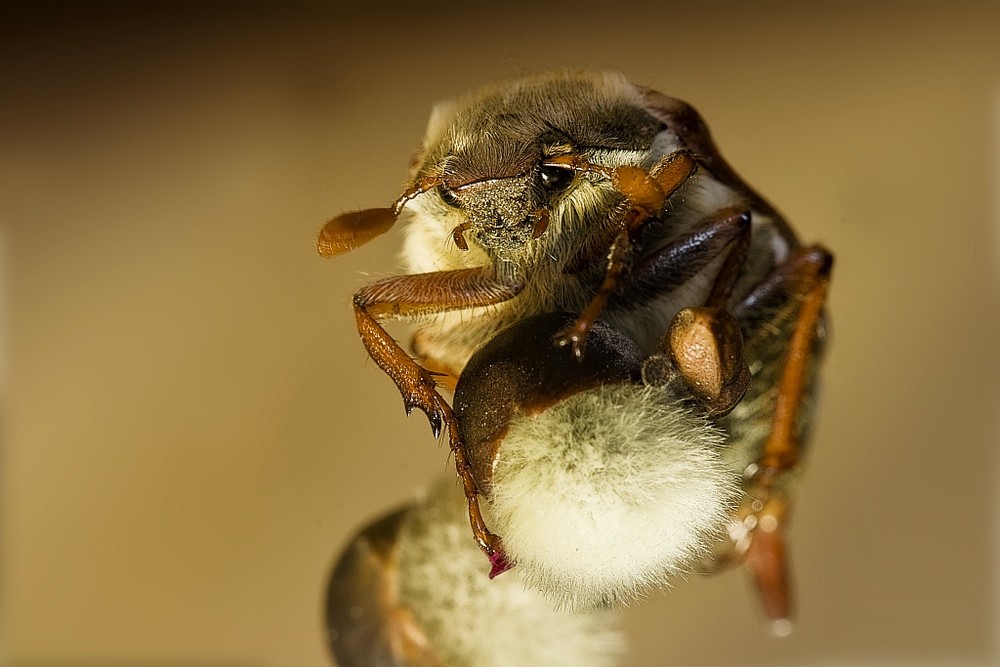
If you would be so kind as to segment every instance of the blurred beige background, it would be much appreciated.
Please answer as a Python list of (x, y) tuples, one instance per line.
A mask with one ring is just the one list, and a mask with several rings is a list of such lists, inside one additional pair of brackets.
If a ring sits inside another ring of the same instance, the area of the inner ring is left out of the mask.
[(732, 164), (788, 215), (805, 240), (822, 242), (838, 254), (830, 303), (835, 333), (825, 375), (824, 405), (792, 531), (799, 616), (796, 634), (781, 641), (766, 636), (743, 572), (693, 579), (628, 610), (633, 664), (846, 664), (998, 660), (998, 273), (1000, 189), (1000, 11), (994, 3), (807, 4), (531, 3), (493, 12), (466, 7), (369, 10), (318, 3), (144, 5), (6, 3), (0, 23), (0, 217), (3, 227), (5, 381), (2, 483), (2, 643), (8, 665), (45, 662), (327, 665), (319, 612), (329, 567), (353, 530), (452, 468), (419, 414), (407, 420), (393, 385), (367, 359), (353, 328), (349, 297), (364, 281), (394, 272), (397, 233), (332, 263), (315, 255), (313, 236), (325, 219), (346, 209), (383, 206), (397, 196), (432, 103), (494, 78), (561, 65), (608, 67), (697, 105)]

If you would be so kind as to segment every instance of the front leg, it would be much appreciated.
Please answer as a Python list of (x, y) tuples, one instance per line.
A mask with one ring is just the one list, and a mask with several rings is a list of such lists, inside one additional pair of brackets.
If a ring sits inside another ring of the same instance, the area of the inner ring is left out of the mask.
[(490, 269), (484, 267), (471, 269), (389, 277), (364, 286), (354, 297), (354, 310), (361, 339), (372, 359), (394, 381), (402, 396), (407, 415), (416, 407), (424, 411), (437, 438), (445, 427), (458, 474), (462, 481), (469, 508), (470, 518), (475, 538), (492, 563), (492, 577), (510, 567), (504, 558), (499, 539), (488, 530), (479, 510), (478, 491), (452, 409), (437, 390), (434, 373), (421, 366), (409, 356), (378, 322), (392, 318), (406, 318), (452, 310), (494, 305), (513, 298), (522, 290), (522, 285), (501, 282)]
[(580, 359), (584, 353), (587, 334), (601, 314), (609, 298), (622, 282), (635, 252), (635, 239), (649, 221), (659, 215), (668, 200), (694, 173), (697, 165), (689, 154), (682, 151), (670, 155), (657, 162), (648, 172), (640, 168), (622, 165), (613, 169), (591, 164), (575, 156), (562, 156), (549, 160), (549, 165), (599, 173), (611, 179), (614, 188), (624, 196), (627, 204), (617, 232), (609, 248), (605, 276), (594, 297), (573, 324), (554, 336), (557, 346), (571, 346), (576, 359)]

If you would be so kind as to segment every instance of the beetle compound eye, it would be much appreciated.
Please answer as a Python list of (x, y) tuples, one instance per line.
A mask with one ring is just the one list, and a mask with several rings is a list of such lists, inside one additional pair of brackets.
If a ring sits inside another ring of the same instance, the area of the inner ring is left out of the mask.
[(443, 185), (437, 187), (437, 191), (441, 199), (447, 206), (454, 208), (463, 208), (463, 202), (453, 190)]
[(547, 165), (542, 165), (539, 171), (542, 186), (549, 195), (557, 194), (567, 189), (572, 183), (574, 179), (574, 173), (571, 169)]

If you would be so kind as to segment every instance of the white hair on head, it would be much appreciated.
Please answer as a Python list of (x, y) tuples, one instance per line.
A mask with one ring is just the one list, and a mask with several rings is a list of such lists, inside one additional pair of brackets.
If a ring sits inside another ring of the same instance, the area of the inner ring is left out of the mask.
[(658, 389), (632, 385), (612, 385), (581, 392), (533, 416), (519, 416), (509, 426), (495, 470), (489, 512), (506, 551), (523, 580), (562, 607), (573, 610), (629, 602), (653, 586), (665, 584), (670, 576), (687, 570), (721, 534), (739, 493), (738, 474), (727, 467), (719, 457), (725, 434)]

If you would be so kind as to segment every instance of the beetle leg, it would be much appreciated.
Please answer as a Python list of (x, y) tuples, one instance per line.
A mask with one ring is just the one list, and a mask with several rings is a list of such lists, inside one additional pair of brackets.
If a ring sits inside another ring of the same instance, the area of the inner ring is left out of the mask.
[(434, 373), (416, 363), (378, 322), (383, 319), (412, 317), (419, 315), (497, 304), (513, 297), (520, 292), (522, 286), (502, 283), (486, 268), (469, 269), (390, 277), (365, 286), (354, 296), (354, 310), (361, 339), (372, 359), (394, 382), (402, 395), (408, 415), (414, 407), (423, 410), (427, 415), (436, 438), (445, 429), (467, 500), (474, 535), (481, 548), (490, 558), (495, 572), (510, 567), (504, 559), (498, 538), (488, 531), (480, 512), (477, 495), (478, 491), (452, 409), (437, 390)]
[(629, 287), (630, 301), (640, 305), (646, 299), (676, 292), (680, 303), (704, 303), (701, 307), (681, 309), (672, 320), (669, 329), (643, 366), (644, 382), (654, 385), (666, 385), (679, 376), (709, 416), (721, 416), (729, 412), (741, 399), (750, 381), (750, 372), (743, 358), (743, 343), (740, 328), (734, 317), (724, 308), (745, 260), (751, 232), (750, 212), (728, 208), (718, 211), (688, 234), (652, 254), (633, 270)]
[(581, 359), (585, 350), (587, 335), (604, 309), (608, 299), (617, 287), (626, 268), (633, 251), (633, 243), (627, 231), (623, 230), (617, 234), (610, 248), (605, 276), (597, 292), (586, 307), (570, 326), (556, 333), (552, 338), (560, 348), (569, 345), (576, 359)]
[(743, 397), (752, 377), (743, 353), (743, 338), (738, 323), (729, 312), (717, 307), (682, 308), (673, 319), (665, 339), (670, 361), (707, 416), (720, 417), (731, 412)]
[[(602, 283), (588, 305), (571, 326), (556, 334), (554, 340), (558, 346), (571, 346), (575, 357), (581, 358), (585, 350), (587, 333), (592, 327), (627, 271), (634, 254), (635, 244), (633, 240), (649, 220), (659, 215), (667, 201), (687, 180), (695, 171), (695, 162), (688, 153), (683, 151), (669, 155), (655, 164), (649, 171), (629, 166), (620, 166), (611, 170), (590, 165), (578, 159), (566, 162), (574, 168), (583, 171), (595, 171), (609, 176), (615, 189), (625, 196), (628, 206), (622, 219), (621, 228), (614, 237), (609, 250), (605, 275)], [(554, 159), (549, 163), (562, 164)]]
[[(748, 469), (745, 482), (746, 497), (731, 531), (737, 558), (741, 558), (750, 569), (767, 613), (779, 633), (788, 632), (792, 606), (784, 532), (790, 513), (790, 500), (787, 489), (789, 474), (797, 467), (800, 457), (801, 414), (810, 395), (812, 361), (817, 351), (817, 337), (822, 325), (822, 310), (830, 279), (832, 257), (825, 249), (815, 246), (801, 249), (749, 293), (735, 309), (735, 315), (748, 333), (748, 344), (757, 348), (754, 358), (779, 357), (777, 377), (761, 377), (749, 410), (768, 409), (770, 425), (756, 461)], [(776, 387), (776, 394), (762, 392), (764, 386)]]
[(758, 474), (761, 481), (770, 486), (775, 477), (797, 463), (799, 450), (796, 432), (798, 413), (806, 386), (808, 364), (812, 357), (813, 345), (817, 330), (821, 322), (822, 310), (829, 283), (832, 258), (824, 249), (814, 247), (804, 250), (789, 262), (793, 271), (810, 284), (799, 311), (782, 370), (770, 434), (763, 447)]
[(722, 209), (714, 214), (714, 219), (732, 224), (742, 223), (745, 231), (738, 236), (725, 258), (703, 307), (682, 309), (674, 318), (666, 337), (672, 362), (709, 416), (722, 416), (729, 413), (743, 397), (751, 379), (751, 374), (743, 354), (743, 338), (737, 321), (725, 308), (746, 260), (751, 238), (750, 212), (733, 209)]
[(436, 394), (433, 374), (418, 364), (409, 356), (377, 321), (388, 319), (405, 319), (427, 314), (492, 305), (508, 300), (520, 292), (521, 285), (501, 283), (486, 267), (469, 269), (390, 277), (368, 284), (354, 295), (354, 308), (359, 332), (366, 348), (376, 364), (391, 377), (399, 389), (408, 413), (416, 406), (426, 412), (436, 433), (440, 432), (443, 416), (436, 407), (444, 401)]

